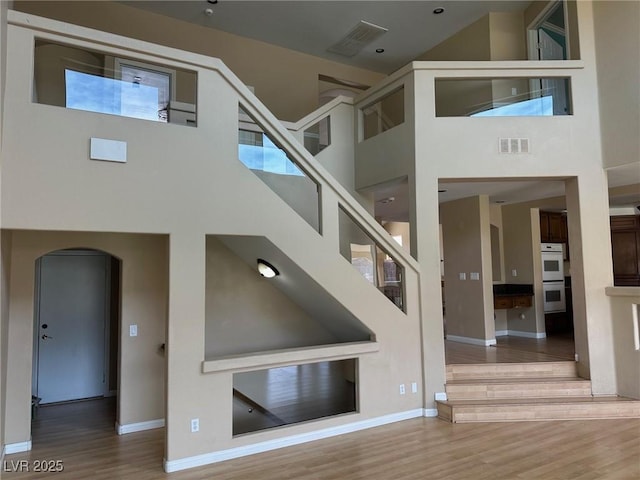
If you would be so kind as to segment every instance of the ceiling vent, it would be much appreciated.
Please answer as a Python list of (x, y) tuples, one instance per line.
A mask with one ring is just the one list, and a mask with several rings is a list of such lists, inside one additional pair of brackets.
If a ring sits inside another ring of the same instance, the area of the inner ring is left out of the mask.
[(365, 21), (361, 20), (346, 36), (330, 47), (327, 51), (346, 57), (353, 57), (358, 53), (366, 46), (388, 31), (388, 29)]

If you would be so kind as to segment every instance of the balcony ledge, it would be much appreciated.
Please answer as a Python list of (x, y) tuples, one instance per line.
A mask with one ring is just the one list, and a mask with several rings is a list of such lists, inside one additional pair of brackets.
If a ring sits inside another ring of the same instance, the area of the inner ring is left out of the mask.
[(379, 343), (371, 341), (367, 342), (354, 342), (307, 347), (293, 348), (227, 356), (209, 359), (202, 362), (202, 373), (238, 372), (292, 365), (358, 357), (364, 354), (379, 352)]

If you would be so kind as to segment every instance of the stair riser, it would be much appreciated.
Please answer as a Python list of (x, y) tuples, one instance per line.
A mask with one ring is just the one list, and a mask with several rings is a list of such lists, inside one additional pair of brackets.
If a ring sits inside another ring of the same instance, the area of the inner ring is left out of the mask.
[(469, 407), (452, 407), (449, 417), (455, 423), (480, 422), (538, 421), (553, 420), (580, 420), (599, 419), (640, 418), (640, 402), (631, 405), (606, 405), (602, 404), (594, 405), (536, 405), (481, 407), (477, 406)]
[(577, 385), (565, 384), (524, 384), (502, 385), (446, 385), (447, 399), (452, 400), (497, 399), (518, 398), (529, 398), (540, 397), (549, 398), (573, 396), (587, 396), (591, 395), (591, 387), (589, 382), (581, 383)]

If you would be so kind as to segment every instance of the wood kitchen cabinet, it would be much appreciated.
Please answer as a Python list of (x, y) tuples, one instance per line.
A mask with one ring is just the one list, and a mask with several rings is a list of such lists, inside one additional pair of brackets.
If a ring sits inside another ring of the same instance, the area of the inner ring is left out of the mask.
[(494, 295), (494, 309), (505, 309), (527, 307), (532, 307), (532, 295)]
[(540, 221), (541, 243), (568, 243), (568, 232), (566, 215), (556, 212), (552, 212), (540, 211)]
[(614, 216), (610, 217), (614, 282), (615, 286), (640, 286), (640, 217), (633, 215), (627, 215), (623, 216)]

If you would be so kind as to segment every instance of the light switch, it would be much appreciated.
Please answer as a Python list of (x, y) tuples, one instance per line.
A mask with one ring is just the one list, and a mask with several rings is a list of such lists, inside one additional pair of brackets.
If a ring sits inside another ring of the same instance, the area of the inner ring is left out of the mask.
[(136, 337), (138, 333), (137, 325), (133, 324), (134, 325), (130, 325), (129, 333), (130, 337)]
[(471, 272), (470, 275), (470, 280), (479, 280), (480, 278), (480, 277), (478, 272)]
[(516, 269), (512, 269), (512, 272), (511, 273), (513, 277), (517, 277), (517, 271)]
[(459, 279), (462, 280), (466, 280), (466, 273), (462, 272), (460, 273), (459, 274)]

